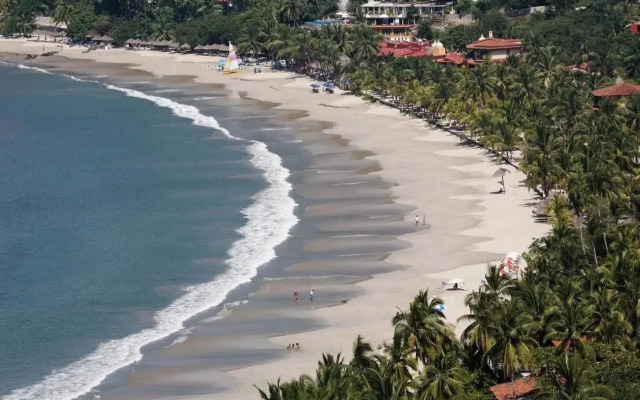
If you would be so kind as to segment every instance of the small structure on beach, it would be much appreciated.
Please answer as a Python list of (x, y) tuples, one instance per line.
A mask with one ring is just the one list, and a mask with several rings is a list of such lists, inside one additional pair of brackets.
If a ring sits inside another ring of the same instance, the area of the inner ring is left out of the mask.
[(512, 382), (507, 382), (489, 387), (497, 400), (521, 400), (530, 399), (536, 390), (535, 381), (536, 380), (532, 377), (531, 377), (517, 379)]
[(504, 61), (511, 55), (518, 55), (521, 53), (522, 43), (520, 39), (508, 39), (494, 38), (491, 30), (486, 39), (483, 34), (477, 41), (467, 45), (466, 48), (472, 52), (472, 59), (476, 62), (482, 62), (487, 55), (491, 61)]

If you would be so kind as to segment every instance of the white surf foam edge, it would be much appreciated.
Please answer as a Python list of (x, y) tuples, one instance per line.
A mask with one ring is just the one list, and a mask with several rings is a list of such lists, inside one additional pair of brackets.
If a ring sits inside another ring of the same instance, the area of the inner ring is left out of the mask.
[[(102, 343), (90, 354), (62, 368), (53, 371), (39, 382), (31, 386), (14, 390), (2, 400), (70, 400), (90, 392), (112, 373), (142, 359), (141, 347), (165, 338), (183, 329), (185, 321), (198, 314), (221, 304), (231, 290), (242, 284), (250, 281), (257, 273), (257, 268), (275, 258), (275, 247), (287, 239), (290, 229), (299, 221), (293, 212), (297, 205), (290, 195), (292, 187), (288, 180), (289, 170), (283, 167), (279, 156), (269, 151), (265, 143), (247, 139), (247, 149), (251, 163), (262, 172), (268, 186), (253, 196), (253, 203), (241, 211), (247, 222), (236, 231), (242, 236), (228, 249), (227, 270), (213, 281), (187, 287), (184, 294), (154, 315), (155, 326), (119, 339), (115, 339)], [(196, 107), (175, 102), (165, 98), (146, 94), (138, 91), (105, 84), (106, 88), (124, 93), (128, 96), (147, 100), (161, 107), (170, 108), (175, 115), (192, 120), (193, 124), (219, 131), (229, 138), (245, 141), (234, 136), (226, 129), (220, 126), (215, 118), (201, 114)], [(25, 67), (47, 73), (51, 72), (31, 67)]]

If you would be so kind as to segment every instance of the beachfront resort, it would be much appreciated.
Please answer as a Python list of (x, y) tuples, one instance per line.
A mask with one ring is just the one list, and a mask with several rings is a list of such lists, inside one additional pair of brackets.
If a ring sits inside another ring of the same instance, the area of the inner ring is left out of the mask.
[[(121, 4), (65, 1), (46, 5), (44, 13), (25, 0), (0, 4), (2, 35), (13, 37), (1, 42), (23, 62), (41, 66), (58, 57), (101, 63), (135, 64), (160, 70), (155, 76), (188, 75), (239, 93), (255, 93), (255, 99), (301, 109), (353, 143), (382, 160), (380, 167), (360, 167), (388, 180), (393, 200), (408, 208), (390, 221), (402, 225), (405, 247), (399, 245), (375, 260), (398, 260), (402, 270), (371, 275), (371, 293), (354, 291), (328, 300), (324, 291), (311, 289), (308, 301), (287, 287), (286, 300), (275, 293), (270, 299), (309, 307), (308, 318), (320, 314), (328, 327), (317, 327), (317, 337), (292, 328), (264, 375), (256, 374), (257, 364), (233, 384), (251, 386), (251, 398), (287, 400), (318, 399), (504, 400), (529, 399), (640, 399), (640, 142), (640, 7), (635, 1), (550, 1), (468, 0), (421, 2), (268, 0), (167, 3)], [(449, 196), (433, 202), (477, 201), (461, 215), (432, 215), (424, 191), (436, 198), (438, 189)], [(470, 262), (452, 266), (436, 257), (433, 243), (461, 244), (448, 257), (463, 253)], [(460, 161), (447, 166), (447, 182), (429, 174), (431, 181), (421, 181), (423, 164), (435, 169), (449, 156)], [(479, 215), (479, 221), (451, 232), (448, 226)], [(355, 337), (345, 338), (343, 328), (351, 323), (363, 328)], [(466, 235), (481, 238), (470, 244), (460, 238)], [(344, 221), (329, 221), (332, 229)], [(387, 305), (399, 297), (408, 301)], [(318, 206), (316, 217), (328, 210)]]

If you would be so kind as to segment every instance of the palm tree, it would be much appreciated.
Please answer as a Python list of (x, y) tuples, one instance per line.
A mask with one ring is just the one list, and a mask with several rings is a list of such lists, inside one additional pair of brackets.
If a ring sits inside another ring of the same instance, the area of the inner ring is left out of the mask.
[(466, 383), (470, 381), (470, 376), (467, 370), (460, 365), (458, 357), (454, 354), (442, 355), (434, 360), (433, 364), (427, 365), (417, 379), (417, 383), (416, 400), (440, 400), (455, 399), (464, 394), (464, 387)]
[(376, 356), (379, 364), (385, 362), (389, 364), (386, 366), (388, 373), (392, 375), (397, 381), (410, 380), (412, 377), (412, 371), (416, 371), (418, 369), (416, 360), (410, 357), (412, 351), (403, 345), (403, 340), (401, 336), (397, 334), (394, 334), (392, 341), (383, 345), (383, 350), (384, 356), (380, 355)]
[(257, 22), (245, 26), (237, 40), (237, 46), (239, 54), (252, 54), (254, 55), (262, 53), (265, 47), (265, 41), (267, 37), (265, 31), (266, 27), (263, 22)]
[(373, 29), (363, 26), (353, 28), (352, 38), (353, 36), (353, 57), (360, 61), (364, 61), (376, 55), (379, 50), (380, 37)]
[(57, 25), (61, 23), (68, 25), (72, 15), (73, 11), (73, 6), (65, 1), (59, 1), (56, 6), (54, 13), (54, 23)]
[(593, 353), (590, 347), (584, 339), (592, 333), (588, 330), (594, 325), (593, 307), (578, 299), (570, 299), (558, 302), (561, 303), (553, 307), (549, 312), (554, 316), (548, 326), (548, 331), (544, 341), (555, 340), (560, 341), (556, 347), (557, 352), (561, 353), (571, 349), (575, 349), (584, 357), (592, 357)]
[(613, 391), (609, 387), (599, 384), (596, 374), (592, 366), (578, 355), (566, 353), (564, 359), (556, 364), (549, 375), (540, 381), (536, 398), (548, 400), (601, 400), (614, 399)]
[(420, 291), (419, 295), (410, 303), (408, 312), (399, 310), (392, 322), (395, 327), (395, 334), (399, 336), (402, 340), (404, 345), (413, 351), (416, 359), (421, 361), (423, 364), (427, 364), (443, 352), (444, 346), (452, 340), (451, 333), (444, 325), (444, 316), (438, 306), (443, 304), (442, 300), (438, 298), (428, 299), (428, 291)]
[(283, 20), (290, 23), (294, 26), (297, 26), (304, 13), (304, 8), (305, 4), (300, 0), (283, 0), (280, 11), (282, 14)]
[(505, 379), (512, 379), (518, 371), (527, 367), (530, 354), (533, 347), (537, 346), (537, 341), (530, 336), (530, 327), (533, 320), (532, 316), (525, 312), (519, 299), (512, 299), (511, 301), (499, 303), (498, 307), (493, 310), (494, 316), (493, 322), (487, 329), (492, 341), (491, 345), (483, 356), (483, 360), (490, 363), (494, 371), (498, 370)]
[(525, 183), (529, 189), (538, 191), (538, 187), (544, 198), (547, 198), (554, 184), (558, 182), (561, 174), (561, 170), (555, 161), (557, 157), (556, 153), (560, 146), (560, 143), (550, 125), (544, 121), (538, 121), (527, 133), (525, 141), (526, 143), (522, 165), (526, 175)]

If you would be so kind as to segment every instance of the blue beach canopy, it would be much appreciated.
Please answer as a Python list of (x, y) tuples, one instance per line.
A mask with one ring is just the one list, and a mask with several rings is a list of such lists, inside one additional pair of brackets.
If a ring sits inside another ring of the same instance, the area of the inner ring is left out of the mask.
[(313, 88), (319, 88), (320, 86), (319, 84), (316, 83), (309, 85)]
[(328, 82), (324, 84), (324, 87), (330, 88), (334, 87), (334, 84), (330, 82)]

